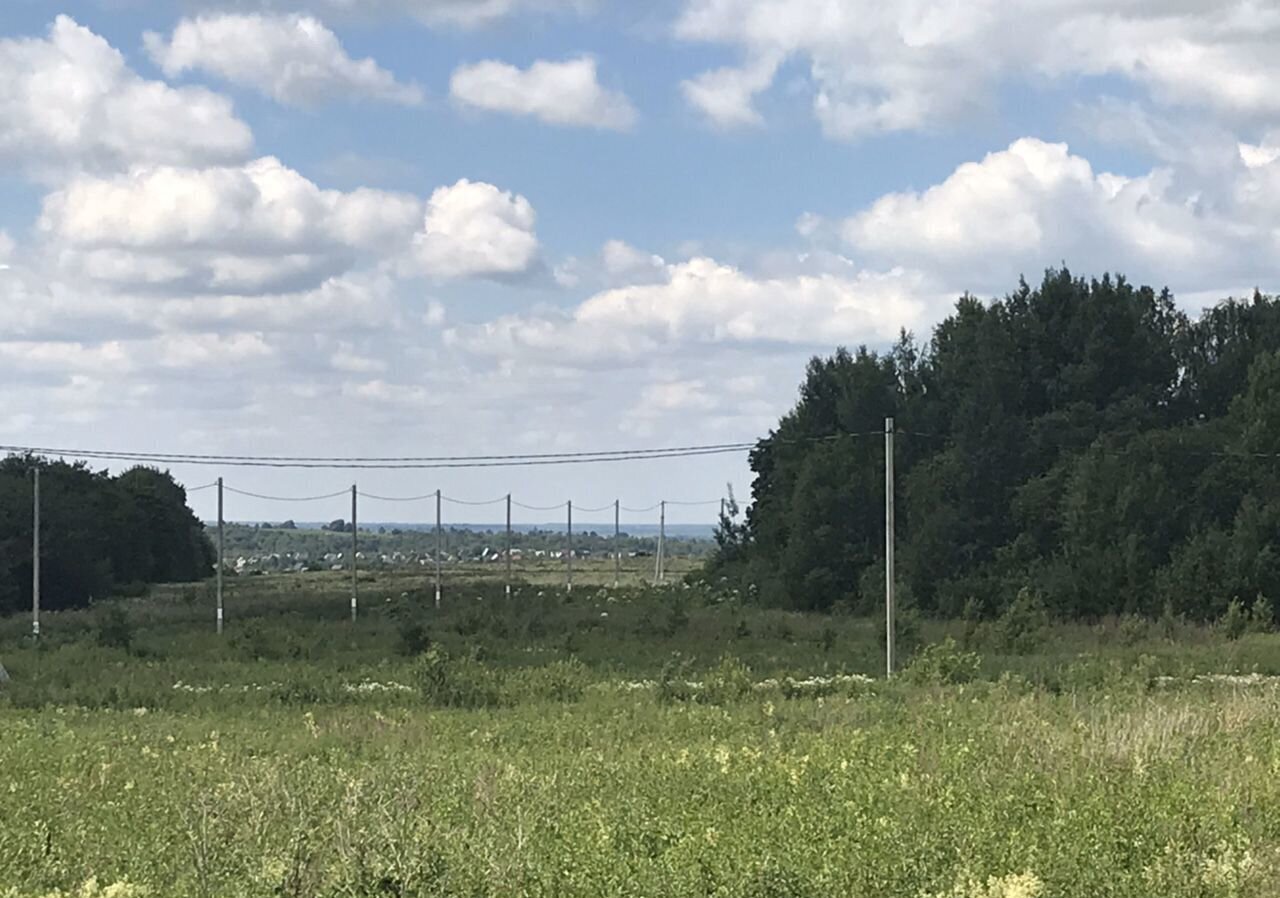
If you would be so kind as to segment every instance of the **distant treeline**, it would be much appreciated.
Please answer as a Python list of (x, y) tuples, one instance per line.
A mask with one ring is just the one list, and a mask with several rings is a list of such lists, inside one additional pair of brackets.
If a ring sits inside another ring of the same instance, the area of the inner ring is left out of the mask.
[(91, 598), (138, 590), (147, 583), (196, 581), (213, 573), (214, 554), (203, 527), (187, 506), (185, 490), (167, 473), (141, 466), (115, 476), (77, 464), (31, 457), (10, 456), (0, 461), (0, 613), (9, 613), (31, 607), (33, 468), (41, 469), (42, 607), (54, 610), (85, 606)]
[(1222, 302), (1193, 319), (1177, 309), (1169, 292), (1135, 287), (1122, 278), (1076, 279), (1065, 270), (1051, 270), (1037, 288), (1024, 283), (1004, 300), (985, 303), (966, 295), (923, 345), (907, 334), (886, 354), (860, 349), (810, 361), (796, 406), (752, 453), (754, 503), (745, 517), (722, 521), (713, 575), (756, 585), (765, 603), (801, 608), (878, 608), (883, 600), (884, 481), (882, 436), (815, 439), (882, 430), (886, 416), (896, 418), (898, 572), (903, 600), (925, 612), (972, 617), (1000, 614), (1020, 595), (1062, 617), (1088, 619), (1115, 612), (1217, 619), (1234, 598), (1270, 609), (1280, 597), (1280, 301), (1268, 295)]

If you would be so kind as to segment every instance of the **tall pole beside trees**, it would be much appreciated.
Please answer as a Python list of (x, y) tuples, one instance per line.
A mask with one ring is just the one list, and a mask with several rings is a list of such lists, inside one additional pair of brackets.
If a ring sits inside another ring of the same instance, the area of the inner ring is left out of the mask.
[(894, 556), (895, 544), (894, 443), (895, 425), (893, 417), (887, 417), (885, 421), (885, 568), (886, 576), (885, 587), (886, 609), (886, 678), (892, 678), (895, 670), (895, 561)]
[(358, 536), (357, 501), (358, 493), (356, 484), (351, 487), (351, 499), (352, 505), (351, 514), (352, 526), (351, 573), (352, 577), (351, 586), (351, 597), (350, 604), (352, 621), (355, 622), (357, 618), (358, 600)]
[(34, 640), (38, 641), (40, 637), (41, 567), (41, 548), (40, 543), (41, 527), (40, 469), (37, 465), (33, 470), (33, 553), (32, 560), (33, 564), (32, 585), (32, 635)]
[(573, 508), (572, 501), (568, 500), (567, 505), (566, 573), (567, 581), (567, 592), (572, 592), (573, 582)]
[(508, 492), (506, 499), (505, 559), (506, 577), (506, 584), (505, 591), (506, 597), (510, 599), (512, 592), (512, 496)]
[(615, 575), (614, 584), (616, 590), (620, 585), (621, 560), (620, 525), (620, 500), (615, 500), (615, 524), (614, 547), (614, 571)]
[(438, 489), (436, 493), (436, 536), (435, 559), (435, 606), (438, 610), (441, 606), (442, 590), (442, 492)]
[(219, 477), (217, 481), (217, 559), (216, 582), (216, 630), (218, 634), (222, 634), (224, 626), (224, 553), (225, 549), (224, 516), (224, 501), (223, 478)]

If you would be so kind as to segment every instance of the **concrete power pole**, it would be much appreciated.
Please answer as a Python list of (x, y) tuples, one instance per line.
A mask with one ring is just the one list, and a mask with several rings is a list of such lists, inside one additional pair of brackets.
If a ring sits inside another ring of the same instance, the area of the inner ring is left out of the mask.
[(351, 496), (352, 508), (351, 512), (352, 528), (352, 540), (351, 573), (352, 577), (351, 590), (351, 618), (354, 623), (357, 619), (358, 599), (358, 538), (357, 501), (358, 493), (356, 484), (351, 487)]
[(442, 587), (442, 491), (436, 490), (436, 532), (435, 571), (435, 606), (438, 610), (441, 606)]
[(895, 507), (894, 442), (895, 426), (893, 417), (885, 419), (885, 558), (886, 578), (885, 587), (886, 609), (886, 678), (892, 678), (895, 670), (895, 619), (896, 615), (895, 600)]
[(616, 590), (620, 585), (621, 550), (620, 537), (620, 500), (615, 500), (615, 528), (614, 547), (615, 575), (614, 586)]
[(567, 501), (567, 528), (566, 551), (566, 560), (567, 592), (572, 592), (573, 584), (573, 510), (572, 501)]
[(33, 471), (33, 541), (32, 608), (32, 631), (33, 639), (38, 641), (40, 637), (41, 567), (41, 548), (40, 543), (41, 525), (40, 470), (37, 466)]
[(217, 557), (216, 584), (216, 630), (218, 634), (222, 634), (224, 626), (224, 558), (225, 545), (224, 520), (224, 499), (223, 480), (220, 476), (217, 481)]
[(507, 598), (511, 599), (512, 589), (512, 498), (510, 493), (506, 496), (506, 529), (505, 533), (506, 539), (505, 552), (506, 582), (505, 594)]

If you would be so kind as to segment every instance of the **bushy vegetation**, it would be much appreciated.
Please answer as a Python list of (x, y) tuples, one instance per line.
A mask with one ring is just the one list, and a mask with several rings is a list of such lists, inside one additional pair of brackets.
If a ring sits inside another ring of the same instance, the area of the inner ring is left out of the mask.
[(365, 586), (366, 610), (351, 624), (340, 577), (302, 576), (283, 591), (263, 578), (232, 584), (224, 639), (213, 636), (207, 594), (176, 587), (90, 610), (53, 613), (39, 647), (22, 640), (25, 620), (0, 618), (0, 654), (14, 679), (0, 691), (0, 897), (133, 898), (164, 896), (650, 896), (945, 898), (1272, 898), (1280, 883), (1280, 639), (1257, 630), (1250, 605), (1243, 633), (1171, 619), (1167, 627), (1117, 618), (1092, 626), (1050, 623), (1033, 592), (995, 620), (919, 622), (921, 648), (892, 683), (879, 678), (881, 620), (761, 609), (705, 587), (558, 592), (523, 586), (508, 602), (500, 583), (450, 592), (441, 610), (412, 591)]
[(31, 606), (33, 468), (41, 469), (42, 543), (42, 605), (51, 610), (80, 607), (113, 594), (140, 594), (151, 583), (191, 582), (208, 577), (216, 559), (202, 525), (187, 506), (185, 490), (166, 472), (139, 466), (116, 476), (91, 470), (87, 466), (32, 457), (11, 456), (0, 460), (0, 615)]
[(1079, 280), (1063, 269), (994, 303), (964, 297), (923, 346), (907, 335), (888, 353), (842, 351), (811, 361), (796, 405), (752, 453), (754, 503), (744, 517), (725, 516), (710, 577), (753, 587), (768, 605), (800, 609), (871, 608), (880, 598), (883, 556), (883, 422), (896, 418), (899, 573), (915, 607), (927, 614), (997, 620), (1029, 589), (1052, 618), (1093, 620), (1126, 613), (1156, 619), (1165, 611), (1201, 621), (1218, 620), (1233, 603), (1280, 595), (1280, 470), (1273, 455), (1280, 450), (1280, 299), (1226, 300), (1193, 320), (1176, 309), (1170, 293), (1135, 287), (1123, 279)]

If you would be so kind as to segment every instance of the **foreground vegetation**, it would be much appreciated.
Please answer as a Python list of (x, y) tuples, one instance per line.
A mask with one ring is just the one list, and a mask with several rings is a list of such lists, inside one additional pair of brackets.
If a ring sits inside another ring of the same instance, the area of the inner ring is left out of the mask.
[(465, 895), (608, 896), (907, 896), (911, 898), (1270, 897), (1280, 890), (1280, 638), (1231, 623), (1209, 629), (1169, 619), (1050, 627), (1033, 614), (984, 622), (905, 621), (913, 661), (892, 683), (879, 678), (879, 621), (745, 608), (734, 594), (694, 588), (559, 591), (530, 585), (507, 602), (496, 583), (455, 589), (439, 613), (413, 588), (380, 597), (354, 625), (347, 620), (342, 581), (314, 575), (242, 593), (222, 641), (212, 635), (203, 595), (181, 589), (51, 617), (41, 646), (24, 643), (25, 620), (0, 620), (0, 657), (12, 676), (0, 703), (0, 895), (305, 896)]

